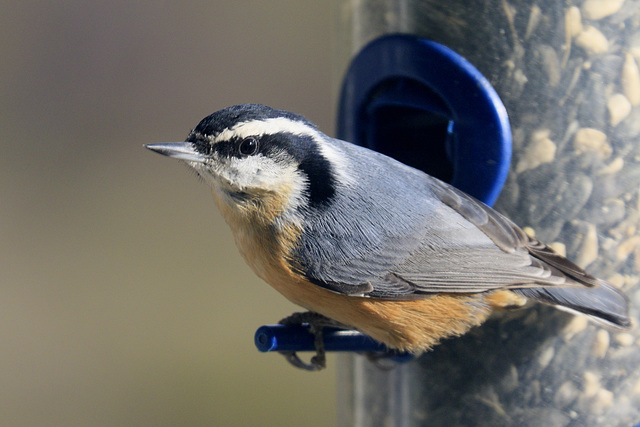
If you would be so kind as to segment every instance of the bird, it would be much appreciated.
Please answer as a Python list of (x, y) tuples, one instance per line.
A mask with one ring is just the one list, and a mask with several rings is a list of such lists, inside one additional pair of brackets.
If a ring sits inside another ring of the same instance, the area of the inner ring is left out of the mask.
[(629, 328), (628, 298), (610, 283), (595, 277), (533, 237), (497, 211), (448, 184), (379, 152), (325, 135), (313, 123), (298, 114), (258, 104), (242, 104), (225, 108), (202, 119), (183, 142), (148, 144), (144, 147), (188, 164), (211, 189), (214, 201), (232, 232), (239, 252), (257, 275), (292, 302), (308, 310), (310, 315), (358, 330), (394, 350), (416, 354), (433, 349), (442, 339), (458, 336), (483, 323), (495, 311), (525, 307), (537, 301), (576, 314), (585, 315), (603, 325), (616, 328)]

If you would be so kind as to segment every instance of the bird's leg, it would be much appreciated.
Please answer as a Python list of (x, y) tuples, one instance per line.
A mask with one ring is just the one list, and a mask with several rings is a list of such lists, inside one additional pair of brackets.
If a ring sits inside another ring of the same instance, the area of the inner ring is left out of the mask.
[(310, 333), (314, 335), (314, 344), (316, 353), (311, 359), (309, 363), (306, 363), (301, 360), (295, 351), (282, 351), (280, 352), (286, 359), (290, 363), (294, 366), (309, 371), (317, 371), (326, 368), (326, 356), (324, 347), (323, 332), (323, 328), (328, 327), (345, 328), (349, 328), (337, 322), (320, 314), (308, 311), (310, 312), (297, 312), (281, 320), (278, 324), (285, 325), (294, 325), (299, 326), (303, 324), (308, 324)]

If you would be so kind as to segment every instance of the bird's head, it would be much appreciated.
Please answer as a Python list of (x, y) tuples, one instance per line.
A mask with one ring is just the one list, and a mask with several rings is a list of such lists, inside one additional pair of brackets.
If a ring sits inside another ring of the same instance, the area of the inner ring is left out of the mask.
[(226, 108), (204, 118), (189, 134), (185, 142), (150, 144), (145, 147), (164, 155), (182, 160), (197, 172), (213, 189), (217, 201), (237, 212), (251, 215), (255, 214), (273, 216), (291, 210), (318, 208), (329, 204), (336, 190), (337, 171), (340, 167), (340, 153), (329, 143), (330, 139), (304, 118), (292, 113), (257, 104), (244, 104)]

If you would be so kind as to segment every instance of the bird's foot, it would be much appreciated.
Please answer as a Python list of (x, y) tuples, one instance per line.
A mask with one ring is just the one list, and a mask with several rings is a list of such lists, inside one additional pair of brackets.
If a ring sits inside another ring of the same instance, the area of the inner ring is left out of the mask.
[(307, 325), (310, 333), (314, 336), (314, 343), (316, 354), (311, 358), (309, 363), (302, 361), (295, 351), (282, 351), (280, 352), (290, 364), (298, 368), (310, 371), (317, 371), (326, 368), (326, 354), (324, 346), (323, 333), (323, 328), (327, 327), (346, 328), (348, 327), (327, 317), (317, 313), (308, 311), (310, 312), (297, 312), (281, 320), (278, 324), (285, 325), (294, 325), (296, 326)]

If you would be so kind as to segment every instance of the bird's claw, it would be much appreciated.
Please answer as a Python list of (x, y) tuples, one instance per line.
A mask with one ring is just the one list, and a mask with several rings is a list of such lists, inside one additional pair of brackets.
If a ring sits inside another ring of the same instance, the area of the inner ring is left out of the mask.
[(280, 354), (284, 356), (287, 361), (292, 365), (298, 368), (309, 371), (318, 371), (324, 369), (326, 366), (326, 362), (324, 353), (321, 354), (317, 353), (311, 359), (309, 363), (303, 362), (295, 351), (281, 351)]

